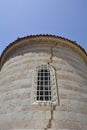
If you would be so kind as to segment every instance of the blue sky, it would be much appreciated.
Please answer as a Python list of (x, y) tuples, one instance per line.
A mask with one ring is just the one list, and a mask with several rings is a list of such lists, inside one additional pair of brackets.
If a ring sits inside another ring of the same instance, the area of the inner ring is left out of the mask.
[(51, 34), (55, 35), (62, 36), (71, 40), (75, 41), (80, 45), (87, 51), (87, 0), (0, 0), (0, 54), (1, 54), (4, 48), (10, 43), (15, 40), (19, 37), (21, 37), (33, 34)]

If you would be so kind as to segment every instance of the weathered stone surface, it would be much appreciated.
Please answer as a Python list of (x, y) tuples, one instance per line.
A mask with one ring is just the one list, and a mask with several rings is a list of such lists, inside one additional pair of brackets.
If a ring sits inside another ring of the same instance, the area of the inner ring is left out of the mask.
[[(29, 45), (31, 44), (25, 44), (19, 48), (14, 51), (14, 48), (11, 56), (10, 54), (8, 60), (4, 63), (0, 72), (0, 130), (17, 130), (15, 129), (22, 130), (20, 129), (39, 130), (87, 130), (87, 66), (84, 61), (82, 57), (77, 52), (73, 50), (69, 47), (63, 46), (61, 43), (55, 44), (51, 42), (50, 44), (46, 43), (40, 44), (40, 43)], [(43, 106), (32, 104), (32, 98), (33, 73), (35, 66), (39, 65), (40, 64), (48, 64), (52, 65), (55, 69), (56, 72), (57, 86), (58, 105), (54, 106), (56, 107), (41, 105)]]

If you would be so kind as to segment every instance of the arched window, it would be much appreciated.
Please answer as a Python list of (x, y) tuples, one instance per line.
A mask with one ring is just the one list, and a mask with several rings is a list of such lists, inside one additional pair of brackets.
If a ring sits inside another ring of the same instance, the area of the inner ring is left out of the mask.
[(37, 100), (40, 101), (51, 101), (51, 89), (50, 76), (50, 72), (48, 68), (47, 70), (47, 68), (43, 66), (42, 68), (38, 69), (37, 78)]
[(49, 65), (39, 65), (41, 66), (37, 66), (34, 71), (33, 86), (32, 93), (33, 91), (32, 95), (32, 99), (34, 103), (45, 103), (56, 104), (57, 102), (57, 92), (56, 85), (55, 70)]

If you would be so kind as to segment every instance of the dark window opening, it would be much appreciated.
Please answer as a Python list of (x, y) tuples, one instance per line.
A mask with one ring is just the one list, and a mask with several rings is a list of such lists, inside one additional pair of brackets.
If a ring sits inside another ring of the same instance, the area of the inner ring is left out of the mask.
[(42, 69), (38, 70), (38, 76), (37, 81), (38, 79), (37, 84), (37, 100), (40, 101), (50, 101), (51, 99), (51, 91), (50, 78), (50, 71), (46, 69)]

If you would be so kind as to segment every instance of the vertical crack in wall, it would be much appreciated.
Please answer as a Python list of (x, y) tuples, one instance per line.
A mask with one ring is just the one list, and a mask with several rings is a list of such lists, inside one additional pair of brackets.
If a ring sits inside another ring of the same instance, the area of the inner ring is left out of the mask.
[[(52, 122), (54, 118), (54, 112), (56, 108), (56, 106), (52, 106), (51, 109), (51, 116), (45, 129), (43, 130), (47, 130), (51, 128), (52, 128)], [(54, 68), (55, 72), (56, 83), (57, 93), (58, 101), (58, 105), (60, 105), (59, 92), (58, 87), (57, 76), (57, 72), (56, 68)], [(53, 46), (51, 46), (50, 50), (51, 48), (51, 52), (50, 61), (47, 63), (50, 64), (53, 62), (53, 55), (54, 57), (53, 52), (53, 48), (56, 47), (57, 43)]]
[(53, 114), (54, 116), (54, 112), (56, 108), (57, 107), (53, 106), (51, 108), (51, 118), (50, 118), (46, 127), (44, 130), (50, 129), (52, 126), (52, 121), (54, 118)]
[(51, 52), (50, 61), (47, 63), (49, 64), (53, 62), (53, 50), (54, 46), (51, 46), (50, 51)]
[[(56, 84), (57, 93), (58, 101), (58, 105), (60, 105), (60, 101), (59, 92), (57, 78), (58, 80), (57, 76), (58, 78), (57, 73), (57, 69), (54, 67), (53, 67), (55, 71)], [(47, 63), (49, 64), (53, 62), (53, 55), (54, 57), (53, 50), (55, 46), (56, 48), (57, 44), (56, 42), (53, 46), (51, 46), (50, 50), (51, 54), (50, 58), (50, 62)]]

